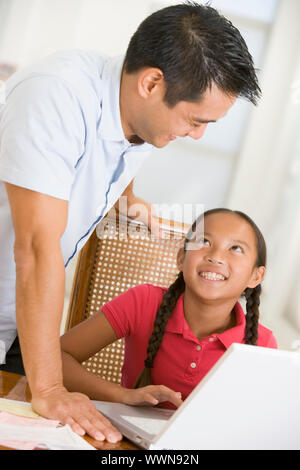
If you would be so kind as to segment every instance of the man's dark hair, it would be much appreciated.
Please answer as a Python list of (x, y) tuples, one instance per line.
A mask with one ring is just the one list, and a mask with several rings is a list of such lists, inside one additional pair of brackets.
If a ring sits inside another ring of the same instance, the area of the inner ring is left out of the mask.
[(165, 102), (170, 108), (180, 101), (199, 102), (204, 92), (214, 84), (225, 93), (242, 97), (255, 104), (261, 93), (252, 59), (245, 42), (237, 28), (216, 10), (208, 5), (200, 5), (194, 2), (189, 1), (184, 3), (164, 8), (155, 12), (144, 20), (130, 40), (125, 59), (124, 65), (126, 73), (133, 73), (145, 67), (156, 67), (163, 71), (166, 87)]

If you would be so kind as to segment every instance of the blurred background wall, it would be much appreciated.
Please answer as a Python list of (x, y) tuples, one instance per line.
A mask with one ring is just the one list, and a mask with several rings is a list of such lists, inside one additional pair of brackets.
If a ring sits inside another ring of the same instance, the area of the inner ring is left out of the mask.
[[(166, 218), (176, 218), (176, 213), (171, 210), (172, 205), (204, 204), (206, 209), (223, 206), (244, 211), (252, 217), (264, 233), (268, 248), (268, 273), (263, 285), (264, 289), (261, 306), (262, 323), (273, 330), (281, 348), (294, 349), (300, 346), (300, 92), (300, 61), (299, 40), (300, 0), (211, 0), (210, 4), (230, 19), (240, 30), (247, 43), (257, 68), (263, 96), (257, 108), (240, 99), (227, 116), (217, 123), (209, 125), (204, 137), (197, 142), (189, 138), (176, 140), (163, 149), (155, 150), (140, 171), (135, 181), (135, 194), (154, 203), (160, 215)], [(0, 80), (5, 78), (16, 69), (23, 67), (55, 51), (75, 48), (97, 50), (109, 55), (124, 54), (130, 38), (142, 20), (155, 10), (178, 2), (162, 0), (0, 0)], [(67, 273), (65, 308), (66, 313), (76, 258)], [(189, 212), (182, 221), (191, 222)]]

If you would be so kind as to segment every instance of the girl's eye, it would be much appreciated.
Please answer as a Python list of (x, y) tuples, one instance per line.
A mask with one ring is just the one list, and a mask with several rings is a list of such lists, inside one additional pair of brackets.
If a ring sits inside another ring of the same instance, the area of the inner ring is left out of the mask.
[(233, 246), (230, 248), (234, 250), (234, 251), (242, 253), (243, 251), (242, 247), (241, 247), (237, 245)]

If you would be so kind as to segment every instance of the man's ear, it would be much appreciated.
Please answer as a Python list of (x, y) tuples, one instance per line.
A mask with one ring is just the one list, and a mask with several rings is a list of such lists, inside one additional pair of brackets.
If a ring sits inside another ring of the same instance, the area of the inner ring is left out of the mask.
[(158, 68), (145, 68), (141, 73), (138, 78), (138, 90), (139, 94), (142, 98), (147, 99), (153, 92), (157, 87), (164, 87), (164, 76), (162, 71)]
[(266, 268), (263, 266), (259, 266), (261, 267), (256, 267), (253, 272), (250, 282), (249, 282), (247, 287), (250, 288), (254, 288), (260, 284), (264, 278), (266, 273)]
[(182, 248), (180, 248), (177, 254), (177, 266), (180, 272), (181, 270), (182, 272), (184, 258), (185, 254), (183, 246)]

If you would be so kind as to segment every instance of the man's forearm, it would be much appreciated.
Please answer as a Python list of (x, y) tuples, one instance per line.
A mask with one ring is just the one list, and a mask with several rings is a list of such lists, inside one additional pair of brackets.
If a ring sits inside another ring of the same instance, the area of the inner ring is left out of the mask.
[(65, 271), (62, 256), (60, 250), (48, 248), (39, 251), (33, 250), (25, 255), (16, 257), (16, 303), (17, 325), (25, 369), (29, 384), (33, 395), (62, 385), (62, 371), (60, 345), (60, 327), (64, 298)]

